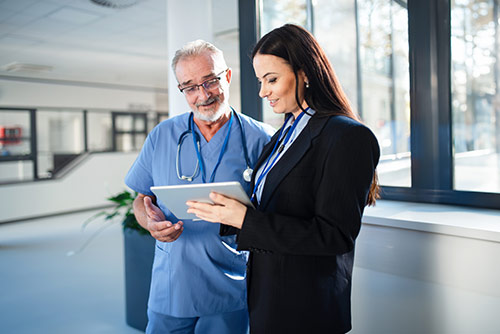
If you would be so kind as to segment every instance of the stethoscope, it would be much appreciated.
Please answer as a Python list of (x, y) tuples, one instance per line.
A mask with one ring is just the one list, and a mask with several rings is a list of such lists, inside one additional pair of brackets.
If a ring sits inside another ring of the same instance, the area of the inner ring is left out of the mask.
[[(192, 182), (200, 169), (201, 171), (202, 179), (204, 183), (206, 183), (205, 172), (205, 168), (201, 154), (201, 147), (199, 134), (194, 129), (193, 113), (191, 112), (189, 116), (188, 125), (188, 129), (181, 134), (178, 141), (176, 159), (176, 171), (178, 179), (190, 182)], [(218, 160), (210, 177), (210, 183), (214, 181), (216, 170), (221, 162), (226, 150), (230, 134), (234, 115), (239, 123), (242, 144), (245, 157), (246, 168), (243, 172), (242, 176), (246, 182), (250, 182), (253, 171), (250, 167), (245, 134), (241, 119), (231, 106), (231, 117), (229, 121), (227, 134), (219, 155)], [(188, 176), (182, 174), (179, 164), (181, 149), (182, 144), (184, 140), (190, 133), (193, 137), (193, 141), (197, 157), (197, 161), (195, 169), (192, 175)]]

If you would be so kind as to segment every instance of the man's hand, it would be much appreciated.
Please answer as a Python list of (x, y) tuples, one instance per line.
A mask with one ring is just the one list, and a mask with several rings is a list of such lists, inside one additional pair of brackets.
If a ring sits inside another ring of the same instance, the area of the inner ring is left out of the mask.
[(144, 196), (144, 207), (146, 212), (147, 218), (147, 229), (154, 238), (162, 242), (172, 242), (179, 238), (179, 237), (183, 231), (183, 222), (179, 221), (179, 222), (173, 225), (170, 221), (166, 221), (163, 212), (156, 206), (152, 202), (151, 198), (148, 196)]

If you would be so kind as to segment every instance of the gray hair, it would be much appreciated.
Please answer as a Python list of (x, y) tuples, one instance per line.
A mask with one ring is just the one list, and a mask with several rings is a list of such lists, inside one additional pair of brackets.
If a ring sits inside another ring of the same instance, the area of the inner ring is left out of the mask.
[(180, 60), (184, 58), (200, 55), (207, 51), (215, 56), (218, 60), (223, 62), (220, 64), (224, 67), (227, 67), (225, 60), (223, 56), (223, 52), (212, 44), (203, 40), (196, 40), (185, 44), (181, 49), (177, 50), (172, 60), (172, 64), (171, 65), (174, 72), (175, 73), (177, 65)]

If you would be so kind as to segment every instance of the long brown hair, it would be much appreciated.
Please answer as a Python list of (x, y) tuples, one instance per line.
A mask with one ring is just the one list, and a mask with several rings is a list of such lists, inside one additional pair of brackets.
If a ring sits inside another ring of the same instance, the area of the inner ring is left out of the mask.
[[(308, 106), (315, 110), (317, 116), (342, 115), (360, 121), (359, 117), (353, 111), (347, 97), (342, 88), (331, 64), (325, 53), (313, 35), (303, 28), (292, 24), (287, 24), (275, 29), (263, 36), (257, 43), (252, 52), (252, 60), (257, 53), (277, 56), (288, 62), (294, 72), (296, 81), (295, 90), (295, 98), (299, 107), (304, 110), (298, 94), (299, 78), (297, 73), (301, 70), (305, 72), (310, 88), (305, 90), (304, 98)], [(367, 205), (374, 205), (376, 200), (379, 196), (380, 189), (376, 171), (373, 178), (367, 200)]]

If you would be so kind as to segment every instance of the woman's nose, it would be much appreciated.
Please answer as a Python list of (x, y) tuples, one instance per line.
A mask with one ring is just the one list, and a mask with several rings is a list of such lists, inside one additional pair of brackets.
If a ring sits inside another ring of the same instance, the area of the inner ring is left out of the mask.
[(259, 95), (261, 98), (265, 98), (268, 94), (267, 89), (266, 89), (264, 84), (261, 84), (259, 91)]

